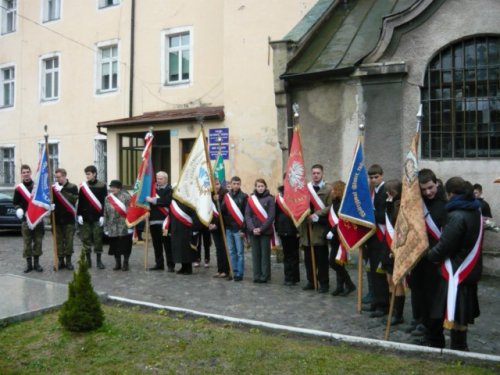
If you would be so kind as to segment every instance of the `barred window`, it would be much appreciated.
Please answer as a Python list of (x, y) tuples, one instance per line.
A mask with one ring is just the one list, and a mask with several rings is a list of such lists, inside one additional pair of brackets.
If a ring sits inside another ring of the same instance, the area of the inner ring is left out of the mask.
[(500, 158), (500, 37), (483, 36), (463, 40), (440, 51), (432, 60), (427, 68), (424, 86), (422, 90), (422, 101), (424, 112), (421, 147), (422, 158), (431, 159), (449, 159)]
[(0, 186), (14, 186), (15, 182), (15, 151), (14, 147), (8, 146), (0, 146)]

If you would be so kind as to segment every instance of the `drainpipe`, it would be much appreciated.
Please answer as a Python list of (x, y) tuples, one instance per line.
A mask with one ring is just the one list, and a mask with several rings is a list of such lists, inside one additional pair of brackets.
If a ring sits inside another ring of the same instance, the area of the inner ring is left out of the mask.
[(130, 44), (130, 66), (129, 89), (129, 117), (133, 117), (133, 105), (134, 83), (134, 63), (135, 41), (135, 6), (136, 4), (135, 0), (131, 0), (131, 22), (130, 39), (131, 37)]

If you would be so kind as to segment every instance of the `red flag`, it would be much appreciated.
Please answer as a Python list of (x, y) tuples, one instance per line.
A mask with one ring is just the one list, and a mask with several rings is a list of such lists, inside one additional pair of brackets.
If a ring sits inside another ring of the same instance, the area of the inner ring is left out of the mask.
[(285, 206), (297, 228), (300, 225), (304, 219), (310, 212), (310, 197), (307, 187), (301, 142), (299, 125), (294, 127), (291, 146), (286, 168), (286, 176), (284, 180), (284, 198)]
[(127, 212), (126, 223), (128, 227), (133, 227), (143, 220), (149, 212), (150, 208), (149, 203), (144, 199), (148, 196), (156, 196), (155, 177), (152, 165), (151, 153), (153, 138), (153, 134), (149, 131), (145, 137), (146, 144), (143, 151), (141, 164), (140, 164), (136, 181), (128, 210)]

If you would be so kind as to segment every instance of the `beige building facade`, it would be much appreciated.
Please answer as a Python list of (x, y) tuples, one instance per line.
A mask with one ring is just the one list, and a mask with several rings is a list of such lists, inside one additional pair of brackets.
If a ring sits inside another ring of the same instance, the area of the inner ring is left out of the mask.
[(145, 133), (152, 127), (155, 134), (153, 157), (155, 168), (169, 171), (172, 183), (177, 180), (185, 157), (203, 122), (207, 133), (210, 128), (225, 128), (230, 137), (222, 148), (228, 151), (225, 176), (239, 175), (243, 180), (243, 190), (250, 190), (256, 177), (264, 177), (272, 190), (279, 183), (282, 165), (273, 83), (273, 63), (269, 41), (280, 38), (310, 10), (316, 0), (231, 1), (227, 0), (200, 1), (196, 0), (95, 0), (80, 2), (57, 0), (2, 0), (0, 23), (0, 127), (0, 186), (12, 186), (20, 181), (19, 166), (25, 163), (35, 168), (38, 158), (39, 146), (44, 140), (44, 125), (48, 126), (52, 165), (66, 168), (73, 183), (83, 179), (83, 168), (90, 164), (97, 164), (100, 178), (107, 180), (119, 178), (129, 187), (134, 183)]

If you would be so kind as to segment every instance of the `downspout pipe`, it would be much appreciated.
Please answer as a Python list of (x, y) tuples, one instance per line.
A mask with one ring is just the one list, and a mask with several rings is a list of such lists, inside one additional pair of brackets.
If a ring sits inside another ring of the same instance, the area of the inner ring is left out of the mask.
[(131, 26), (130, 35), (130, 65), (129, 88), (129, 111), (128, 116), (131, 117), (133, 116), (133, 108), (134, 86), (134, 70), (135, 66), (134, 62), (135, 48), (135, 22), (136, 0), (131, 0)]

